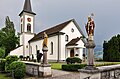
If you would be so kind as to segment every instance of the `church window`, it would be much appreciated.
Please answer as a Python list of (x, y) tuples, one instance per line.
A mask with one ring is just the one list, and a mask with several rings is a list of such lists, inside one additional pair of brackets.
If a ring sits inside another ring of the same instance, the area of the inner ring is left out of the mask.
[(51, 54), (49, 55), (53, 55), (53, 42), (51, 42)]
[(69, 40), (69, 36), (67, 34), (65, 37), (65, 41), (68, 41)]
[(28, 45), (25, 47), (28, 48)]
[(36, 53), (38, 49), (38, 48), (37, 44), (36, 47)]
[(31, 24), (29, 22), (27, 25), (27, 31), (30, 32), (31, 32)]
[(21, 23), (21, 34), (23, 31), (23, 27)]

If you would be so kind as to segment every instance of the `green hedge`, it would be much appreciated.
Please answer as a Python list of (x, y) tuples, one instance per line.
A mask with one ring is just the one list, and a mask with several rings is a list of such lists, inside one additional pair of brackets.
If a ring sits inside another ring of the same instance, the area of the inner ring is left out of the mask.
[(24, 77), (25, 75), (26, 67), (24, 63), (23, 62), (15, 61), (10, 64), (11, 75), (13, 70), (14, 74), (14, 76), (16, 79), (20, 79)]
[(7, 56), (6, 58), (5, 69), (6, 71), (9, 70), (10, 66), (11, 63), (18, 60), (19, 58), (17, 56), (13, 55), (14, 56)]
[(6, 59), (0, 59), (0, 71), (5, 71), (5, 65)]
[(66, 65), (62, 65), (62, 70), (69, 71), (79, 71), (77, 70), (83, 68), (88, 65), (85, 64), (64, 64)]
[(120, 64), (120, 62), (105, 62), (107, 63), (95, 64), (95, 67), (105, 66), (114, 65)]
[(79, 58), (77, 57), (68, 57), (66, 60), (67, 64), (77, 63), (81, 63), (83, 61)]

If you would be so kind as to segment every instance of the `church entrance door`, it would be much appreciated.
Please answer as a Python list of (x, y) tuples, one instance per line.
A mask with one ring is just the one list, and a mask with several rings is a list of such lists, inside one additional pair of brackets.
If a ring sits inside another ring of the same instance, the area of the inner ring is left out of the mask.
[(71, 49), (70, 53), (70, 57), (74, 57), (74, 49)]

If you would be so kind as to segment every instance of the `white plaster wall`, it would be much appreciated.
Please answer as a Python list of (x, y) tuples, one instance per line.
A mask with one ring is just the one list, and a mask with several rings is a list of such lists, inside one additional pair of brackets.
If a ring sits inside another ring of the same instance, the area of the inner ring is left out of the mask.
[[(48, 53), (47, 51), (48, 60), (57, 60), (58, 56), (57, 57), (58, 51), (58, 45), (57, 47), (58, 43), (58, 36), (52, 36), (54, 37), (49, 37), (48, 40)], [(35, 41), (30, 43), (30, 46), (32, 46), (32, 53), (34, 56), (35, 58), (36, 56), (36, 44), (38, 48), (39, 51), (40, 49), (40, 53), (43, 53), (42, 48), (43, 39), (41, 40)], [(53, 42), (53, 55), (49, 55), (51, 54), (51, 42)]]
[(83, 48), (79, 48), (81, 49), (78, 49), (79, 58), (82, 59), (83, 59)]
[(23, 35), (24, 34), (20, 35), (20, 45), (23, 45)]
[[(74, 38), (76, 38), (82, 36), (81, 34), (75, 25), (74, 22), (70, 22), (63, 30), (60, 31), (66, 33), (63, 35), (61, 35), (61, 49), (60, 47), (61, 53), (61, 60), (65, 60), (66, 59), (65, 54), (66, 53), (65, 50), (66, 44)], [(67, 43), (65, 40), (65, 36), (68, 35), (69, 37), (69, 41)], [(74, 30), (74, 32), (71, 32), (72, 27)], [(68, 54), (68, 56), (69, 56), (69, 55)]]
[(29, 45), (28, 41), (35, 36), (33, 35), (35, 34), (28, 34), (24, 33), (24, 42), (23, 46), (24, 44), (25, 56), (29, 56)]
[(10, 55), (17, 55), (19, 57), (21, 55), (23, 55), (23, 46), (20, 47), (12, 51), (10, 51)]
[(84, 43), (82, 40), (80, 40), (76, 43), (78, 44), (77, 47), (85, 48)]

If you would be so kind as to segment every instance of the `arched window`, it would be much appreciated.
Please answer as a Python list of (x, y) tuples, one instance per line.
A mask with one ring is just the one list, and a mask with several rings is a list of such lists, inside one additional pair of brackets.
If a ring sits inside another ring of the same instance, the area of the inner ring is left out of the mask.
[(23, 25), (21, 23), (21, 34), (23, 31)]
[(31, 32), (31, 24), (29, 22), (27, 25), (27, 31), (30, 32)]
[(69, 36), (67, 34), (65, 37), (65, 41), (68, 41), (69, 40)]
[(36, 53), (38, 49), (37, 45), (36, 44)]
[(53, 55), (53, 42), (51, 42), (51, 54), (49, 55)]

